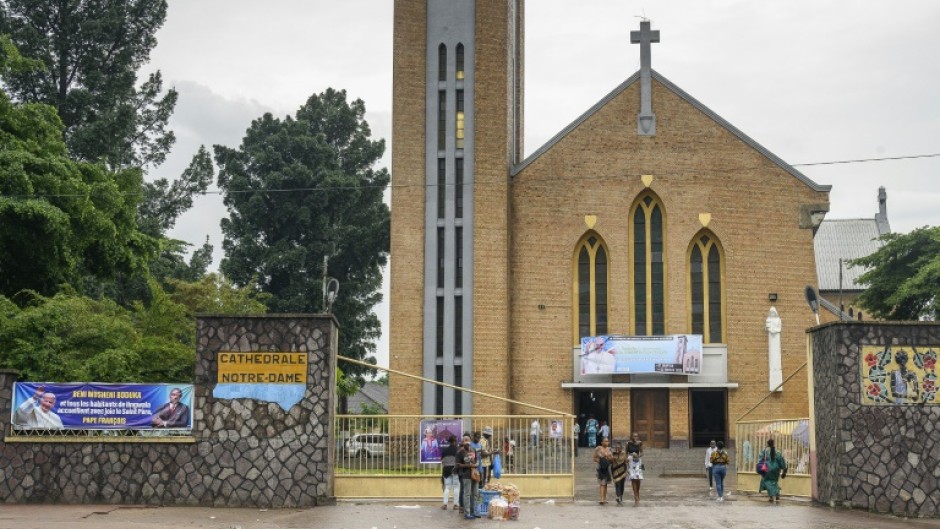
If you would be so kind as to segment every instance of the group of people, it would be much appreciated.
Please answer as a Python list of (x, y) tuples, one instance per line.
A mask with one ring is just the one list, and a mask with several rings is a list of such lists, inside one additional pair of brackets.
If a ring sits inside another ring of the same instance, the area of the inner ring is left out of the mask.
[[(616, 503), (622, 505), (626, 479), (631, 481), (635, 506), (640, 500), (640, 487), (643, 479), (642, 442), (637, 433), (633, 433), (625, 448), (618, 442), (611, 450), (609, 437), (601, 437), (600, 445), (595, 448), (593, 459), (596, 465), (597, 478), (599, 486), (599, 505), (607, 505), (608, 485), (613, 482), (615, 486)], [(762, 475), (758, 493), (766, 491), (770, 502), (778, 504), (781, 490), (779, 480), (786, 478), (787, 464), (783, 454), (776, 450), (774, 439), (769, 439), (758, 460), (766, 464), (766, 470)], [(725, 497), (724, 484), (730, 462), (730, 458), (723, 441), (712, 441), (705, 453), (705, 467), (709, 484), (709, 495), (715, 487), (718, 502), (723, 502)]]
[(442, 479), (443, 497), (442, 510), (447, 510), (450, 506), (449, 497), (453, 502), (453, 509), (462, 511), (465, 519), (473, 519), (481, 517), (476, 513), (475, 506), (479, 502), (480, 491), (493, 477), (494, 457), (504, 453), (507, 458), (511, 455), (512, 447), (509, 438), (505, 439), (502, 449), (493, 445), (493, 428), (488, 426), (481, 432), (476, 432), (472, 435), (465, 434), (459, 444), (453, 434), (448, 441), (448, 446), (442, 450)]
[[(778, 504), (781, 490), (779, 480), (786, 478), (787, 470), (787, 464), (783, 454), (776, 450), (774, 439), (768, 439), (766, 448), (760, 453), (758, 461), (767, 464), (766, 471), (762, 476), (759, 487), (759, 493), (767, 491), (770, 502)], [(724, 482), (730, 462), (730, 458), (726, 450), (723, 441), (717, 441), (712, 440), (705, 456), (705, 467), (709, 483), (709, 494), (715, 486), (718, 503), (724, 501)]]
[(628, 478), (631, 482), (635, 506), (640, 500), (640, 487), (643, 479), (642, 442), (638, 434), (633, 433), (625, 448), (619, 443), (611, 450), (609, 437), (605, 436), (601, 437), (600, 445), (595, 448), (594, 455), (594, 461), (597, 465), (596, 469), (599, 488), (599, 505), (607, 505), (608, 485), (613, 482), (615, 486), (616, 504), (622, 504), (625, 490), (625, 483)]
[[(598, 422), (592, 413), (589, 417), (585, 424), (585, 432), (587, 444), (589, 448), (594, 448), (601, 443), (602, 440), (610, 437), (610, 426), (604, 421)], [(580, 434), (580, 426), (576, 430), (576, 434)]]

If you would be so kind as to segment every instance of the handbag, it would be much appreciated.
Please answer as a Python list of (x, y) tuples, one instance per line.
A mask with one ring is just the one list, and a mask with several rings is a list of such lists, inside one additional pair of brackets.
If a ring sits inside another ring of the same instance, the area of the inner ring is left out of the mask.
[(756, 472), (762, 476), (766, 475), (769, 470), (769, 467), (765, 459), (765, 454), (766, 453), (762, 452), (759, 460), (756, 466)]
[(471, 480), (474, 482), (479, 482), (481, 478), (480, 472), (475, 468), (471, 468)]
[(492, 468), (493, 476), (497, 479), (501, 478), (502, 471), (501, 458), (499, 454), (495, 454), (492, 459)]

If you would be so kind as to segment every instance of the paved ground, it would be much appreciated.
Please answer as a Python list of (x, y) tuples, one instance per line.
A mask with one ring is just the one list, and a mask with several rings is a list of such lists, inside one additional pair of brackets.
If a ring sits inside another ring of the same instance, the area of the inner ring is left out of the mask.
[(649, 529), (729, 529), (940, 529), (940, 520), (907, 520), (858, 512), (849, 512), (811, 506), (805, 502), (786, 502), (776, 507), (761, 501), (740, 499), (721, 503), (647, 500), (637, 507), (600, 506), (587, 502), (546, 503), (523, 502), (520, 521), (464, 520), (452, 511), (442, 512), (436, 504), (403, 502), (358, 504), (345, 502), (335, 506), (301, 510), (214, 509), (210, 508), (133, 508), (109, 506), (48, 506), (0, 505), (0, 528), (21, 529), (86, 529), (198, 528), (215, 529), (440, 529), (446, 527), (464, 527), (516, 529), (559, 529), (625, 527)]
[(310, 509), (261, 510), (255, 509), (159, 507), (0, 505), (0, 529), (134, 529), (157, 528), (243, 529), (433, 529), (470, 527), (512, 529), (581, 529), (625, 527), (651, 529), (940, 529), (940, 519), (908, 519), (814, 506), (809, 500), (785, 497), (780, 505), (770, 505), (765, 498), (732, 495), (720, 504), (708, 493), (705, 477), (668, 477), (659, 475), (657, 462), (651, 458), (641, 492), (641, 504), (618, 506), (612, 502), (604, 507), (597, 504), (597, 486), (590, 475), (593, 464), (583, 450), (577, 462), (577, 499), (573, 501), (522, 500), (520, 521), (465, 520), (455, 511), (441, 511), (437, 502), (394, 501), (384, 502), (342, 502), (335, 506)]

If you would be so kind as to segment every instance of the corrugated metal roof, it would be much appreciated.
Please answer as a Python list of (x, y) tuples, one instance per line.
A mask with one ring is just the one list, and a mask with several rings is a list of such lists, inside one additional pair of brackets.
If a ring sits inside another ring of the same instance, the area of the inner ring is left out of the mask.
[(375, 383), (376, 382), (366, 382), (358, 392), (348, 397), (347, 404), (348, 413), (353, 414), (357, 414), (361, 413), (361, 405), (379, 405), (383, 411), (387, 412), (389, 399), (388, 386)]
[(844, 260), (842, 286), (843, 290), (864, 290), (865, 287), (855, 282), (865, 270), (861, 267), (849, 267), (846, 261), (870, 255), (880, 248), (882, 243), (876, 239), (880, 236), (877, 219), (844, 219), (824, 220), (815, 234), (814, 243), (819, 287), (821, 291), (839, 291), (839, 259)]

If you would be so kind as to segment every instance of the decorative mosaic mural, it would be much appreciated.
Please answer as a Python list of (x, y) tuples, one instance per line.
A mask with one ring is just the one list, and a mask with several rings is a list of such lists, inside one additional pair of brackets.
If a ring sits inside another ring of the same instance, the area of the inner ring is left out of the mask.
[(924, 346), (862, 346), (861, 355), (862, 403), (866, 405), (891, 405), (940, 404), (937, 394), (937, 378), (936, 369), (940, 345)]

